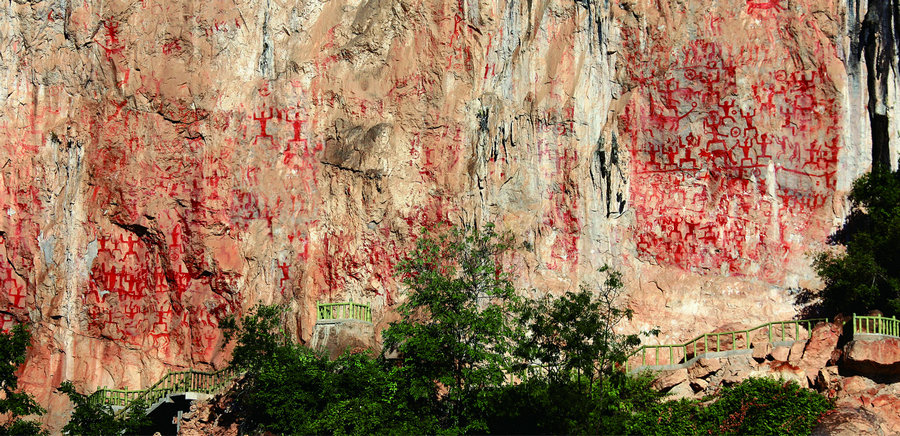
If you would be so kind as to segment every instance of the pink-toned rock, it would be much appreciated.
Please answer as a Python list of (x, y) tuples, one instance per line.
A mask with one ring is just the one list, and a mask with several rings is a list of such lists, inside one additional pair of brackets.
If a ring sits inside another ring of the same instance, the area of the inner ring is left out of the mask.
[(842, 407), (828, 413), (821, 419), (812, 432), (812, 436), (885, 436), (894, 434), (893, 430), (886, 432), (885, 421), (869, 410), (858, 408)]
[[(708, 344), (711, 351), (730, 351), (736, 349), (735, 346), (741, 349), (746, 348), (746, 333), (735, 333), (733, 339), (731, 334), (725, 334), (711, 337)], [(733, 322), (716, 327), (711, 333), (733, 332), (746, 329), (748, 327), (743, 323), (737, 322)]]
[(772, 351), (772, 347), (771, 343), (767, 342), (757, 342), (752, 345), (752, 357), (759, 362), (764, 361), (770, 355)]
[(820, 372), (832, 359), (838, 343), (842, 329), (841, 326), (830, 323), (821, 323), (812, 330), (810, 338), (807, 342), (803, 352), (802, 359), (797, 363), (807, 374), (810, 378), (810, 384), (815, 385)]
[(844, 364), (848, 369), (864, 375), (889, 376), (895, 376), (900, 375), (900, 339), (892, 338), (885, 338), (874, 340), (854, 340), (844, 346)]
[(753, 375), (754, 371), (748, 368), (742, 369), (730, 369), (725, 370), (722, 378), (720, 381), (721, 385), (728, 386), (733, 385), (741, 382), (745, 380), (749, 377)]
[(802, 341), (798, 341), (791, 344), (788, 360), (790, 364), (795, 366), (799, 365), (802, 358), (806, 343)]
[(791, 348), (784, 346), (777, 346), (772, 350), (771, 354), (770, 354), (773, 360), (783, 362), (787, 362), (790, 354)]
[[(22, 322), (34, 324), (34, 342), (19, 381), (46, 409), (50, 433), (58, 433), (72, 406), (54, 389), (68, 378), (89, 393), (102, 385), (140, 389), (154, 384), (168, 369), (221, 367), (230, 357), (218, 325), (227, 315), (240, 315), (259, 302), (285, 304), (285, 329), (300, 343), (314, 339), (316, 302), (354, 300), (372, 304), (376, 325), (406, 297), (394, 268), (412, 247), (421, 228), (446, 223), (480, 224), (486, 218), (515, 233), (517, 248), (503, 261), (516, 272), (517, 287), (548, 294), (604, 279), (596, 267), (607, 262), (624, 272), (634, 318), (627, 331), (661, 324), (667, 339), (683, 341), (735, 319), (751, 326), (796, 315), (788, 286), (815, 286), (818, 280), (804, 253), (824, 250), (826, 237), (846, 213), (844, 198), (851, 181), (873, 164), (868, 107), (887, 108), (893, 127), (895, 101), (866, 102), (865, 77), (895, 81), (848, 60), (845, 48), (858, 42), (861, 17), (842, 1), (684, 1), (540, 2), (426, 0), (263, 2), (93, 0), (89, 2), (9, 1), (0, 17), (0, 66), (5, 90), (0, 96), (0, 331)], [(877, 90), (897, 89), (896, 84), (878, 82)]]
[(810, 380), (810, 385), (816, 386), (820, 392), (827, 392), (834, 393), (839, 389), (841, 380), (837, 366), (829, 366), (819, 370), (815, 380)]
[(688, 368), (688, 371), (690, 378), (695, 379), (706, 377), (722, 368), (722, 365), (719, 359), (714, 358), (710, 359), (706, 358), (700, 358), (692, 366)]
[(850, 376), (842, 379), (841, 386), (841, 390), (852, 395), (855, 395), (868, 392), (872, 393), (877, 391), (878, 385), (870, 379), (862, 376)]
[(852, 376), (843, 379), (840, 384), (840, 389), (837, 390), (835, 399), (837, 407), (844, 409), (863, 409), (875, 416), (878, 421), (877, 428), (885, 430), (887, 434), (896, 434), (896, 429), (900, 429), (900, 383), (886, 384), (880, 384), (862, 376)]
[(694, 391), (689, 382), (685, 381), (669, 389), (665, 398), (667, 401), (672, 400), (677, 400), (685, 398), (692, 398), (694, 395)]
[(703, 392), (710, 386), (709, 382), (703, 379), (693, 379), (690, 383), (691, 387), (695, 393)]
[(802, 387), (808, 387), (809, 385), (805, 371), (797, 367), (786, 362), (774, 361), (762, 363), (757, 369), (748, 372), (744, 378), (753, 377), (765, 377), (779, 379), (796, 381)]
[(652, 384), (655, 389), (663, 391), (682, 383), (688, 380), (688, 372), (686, 368), (680, 368), (673, 370), (661, 371)]

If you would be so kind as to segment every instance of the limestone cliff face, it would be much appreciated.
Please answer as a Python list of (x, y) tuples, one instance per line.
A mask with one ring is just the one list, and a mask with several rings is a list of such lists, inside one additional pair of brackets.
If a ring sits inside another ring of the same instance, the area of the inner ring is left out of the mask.
[(402, 297), (391, 270), (424, 225), (491, 221), (515, 232), (523, 246), (508, 260), (523, 287), (549, 293), (596, 281), (595, 268), (607, 262), (626, 272), (636, 328), (655, 326), (682, 337), (732, 318), (752, 322), (793, 315), (791, 288), (816, 284), (806, 253), (823, 249), (825, 239), (846, 213), (844, 194), (877, 155), (896, 163), (896, 66), (892, 32), (869, 24), (866, 4), (834, 0), (604, 1), (384, 1), (184, 1), (10, 1), (0, 19), (0, 203), (0, 319), (5, 329), (17, 322), (35, 323), (36, 342), (20, 379), (52, 411), (46, 419), (57, 426), (66, 419), (67, 400), (51, 392), (62, 380), (73, 379), (87, 392), (101, 386), (145, 387), (171, 367), (220, 365), (227, 359), (217, 322), (258, 302), (283, 302), (291, 308), (295, 336), (310, 340), (317, 301), (355, 299), (373, 304), (377, 324)]

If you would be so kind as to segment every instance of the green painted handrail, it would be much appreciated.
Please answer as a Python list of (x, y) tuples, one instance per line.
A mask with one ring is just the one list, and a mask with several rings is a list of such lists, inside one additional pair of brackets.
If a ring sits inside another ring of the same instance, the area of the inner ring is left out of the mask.
[(91, 395), (89, 400), (94, 403), (122, 407), (116, 414), (122, 414), (132, 405), (135, 400), (142, 399), (150, 406), (163, 398), (174, 393), (189, 392), (212, 394), (224, 387), (231, 381), (237, 377), (238, 373), (231, 368), (224, 368), (214, 372), (208, 372), (191, 369), (183, 371), (170, 371), (152, 386), (146, 389), (138, 390), (112, 389), (102, 388)]
[[(640, 355), (641, 361), (639, 367), (657, 367), (682, 364), (695, 357), (711, 352), (720, 352), (750, 349), (752, 333), (766, 328), (768, 342), (800, 340), (801, 326), (805, 324), (805, 329), (808, 333), (816, 323), (823, 321), (827, 323), (829, 318), (820, 319), (794, 320), (769, 322), (749, 329), (714, 333), (705, 333), (683, 344), (649, 345), (641, 346), (626, 358), (626, 372), (630, 371), (632, 359)], [(740, 344), (745, 344), (742, 349)], [(723, 337), (725, 343), (723, 347)]]
[(356, 303), (352, 302), (332, 303), (317, 303), (317, 320), (355, 319), (363, 321), (372, 322), (372, 311), (370, 305)]
[(852, 322), (853, 330), (853, 336), (859, 335), (875, 335), (888, 336), (900, 338), (900, 320), (896, 319), (896, 316), (889, 318), (881, 316), (860, 316), (853, 314)]

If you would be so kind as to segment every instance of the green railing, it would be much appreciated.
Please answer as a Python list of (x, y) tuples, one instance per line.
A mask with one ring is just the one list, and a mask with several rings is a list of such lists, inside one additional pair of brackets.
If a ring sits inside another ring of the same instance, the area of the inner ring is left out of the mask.
[(696, 359), (710, 353), (724, 352), (742, 350), (750, 350), (751, 344), (755, 339), (764, 338), (769, 342), (801, 340), (801, 332), (805, 333), (808, 340), (811, 329), (817, 322), (828, 322), (828, 318), (818, 319), (779, 321), (766, 323), (759, 326), (743, 330), (702, 334), (692, 340), (682, 344), (652, 345), (643, 345), (626, 358), (626, 371), (630, 372), (634, 368), (680, 366), (686, 366)]
[(372, 311), (369, 305), (355, 303), (351, 302), (336, 303), (317, 303), (317, 321), (326, 320), (351, 319), (372, 322)]
[(862, 335), (876, 335), (896, 337), (900, 338), (900, 321), (895, 316), (890, 318), (879, 316), (860, 316), (853, 314), (852, 322), (853, 330), (853, 336)]
[(192, 369), (181, 371), (169, 372), (151, 387), (141, 390), (131, 390), (102, 388), (91, 395), (90, 401), (99, 404), (104, 404), (117, 407), (123, 407), (116, 414), (122, 414), (135, 400), (143, 399), (148, 407), (162, 399), (174, 393), (192, 392), (212, 394), (223, 388), (238, 375), (236, 371), (230, 368), (226, 368), (213, 372), (205, 372)]

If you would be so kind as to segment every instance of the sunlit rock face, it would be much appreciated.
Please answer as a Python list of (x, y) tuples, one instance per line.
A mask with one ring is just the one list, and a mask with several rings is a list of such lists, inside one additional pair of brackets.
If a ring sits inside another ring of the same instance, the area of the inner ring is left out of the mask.
[(34, 323), (35, 342), (21, 380), (51, 410), (45, 419), (56, 428), (67, 419), (68, 401), (51, 390), (69, 378), (87, 393), (101, 386), (144, 387), (172, 368), (223, 364), (229, 357), (217, 325), (228, 314), (244, 312), (258, 302), (287, 304), (290, 330), (304, 342), (313, 334), (316, 300), (370, 302), (380, 327), (403, 296), (392, 271), (425, 226), (493, 222), (514, 233), (520, 245), (506, 259), (521, 287), (539, 294), (599, 283), (598, 267), (608, 262), (626, 274), (628, 302), (637, 314), (628, 330), (660, 326), (668, 339), (681, 339), (725, 321), (753, 322), (793, 316), (791, 288), (817, 285), (807, 254), (825, 248), (825, 239), (846, 213), (845, 192), (872, 161), (872, 118), (885, 139), (877, 152), (896, 162), (896, 124), (877, 124), (897, 117), (891, 100), (897, 77), (882, 71), (873, 77), (858, 39), (867, 5), (824, 0), (618, 1), (187, 1), (144, 0), (131, 2), (10, 2), (0, 20), (0, 129), (0, 261), (0, 321), (4, 330), (19, 322)]

